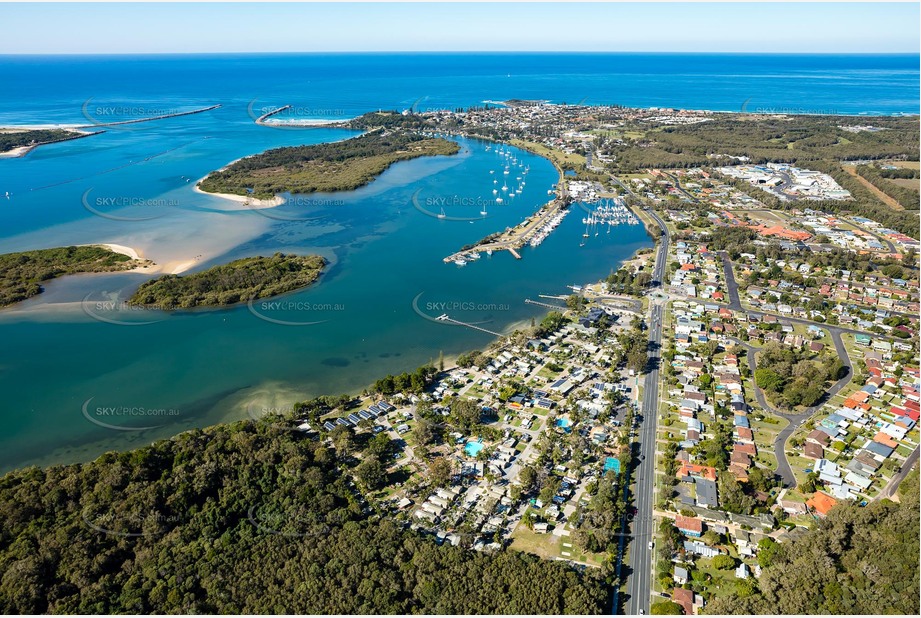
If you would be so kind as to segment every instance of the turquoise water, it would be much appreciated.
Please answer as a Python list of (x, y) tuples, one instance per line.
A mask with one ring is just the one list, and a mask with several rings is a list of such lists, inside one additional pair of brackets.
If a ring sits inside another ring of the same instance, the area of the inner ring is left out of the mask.
[[(442, 220), (425, 214), (426, 205), (447, 198), (446, 213), (453, 218), (479, 217), (479, 203), (492, 195), (491, 169), (500, 169), (498, 155), (479, 143), (463, 140), (461, 154), (399, 163), (366, 188), (344, 194), (311, 197), (318, 205), (280, 207), (267, 213), (241, 209), (226, 211), (225, 200), (195, 193), (180, 177), (196, 178), (238, 156), (266, 148), (266, 132), (283, 143), (337, 139), (347, 135), (341, 131), (251, 131), (246, 124), (233, 139), (198, 142), (195, 153), (175, 153), (93, 178), (94, 190), (105, 196), (126, 186), (169, 185), (158, 195), (179, 204), (157, 219), (140, 222), (113, 221), (89, 214), (80, 203), (84, 184), (74, 182), (42, 191), (16, 191), (4, 214), (25, 226), (40, 226), (42, 219), (57, 219), (58, 225), (0, 239), (0, 252), (98, 241), (144, 247), (144, 254), (161, 263), (158, 252), (231, 239), (213, 258), (196, 263), (195, 270), (243, 256), (280, 252), (323, 254), (331, 263), (315, 287), (280, 299), (286, 306), (258, 303), (251, 307), (171, 313), (107, 310), (102, 302), (108, 298), (125, 299), (146, 277), (138, 274), (82, 275), (51, 282), (42, 296), (21, 305), (29, 311), (0, 312), (0, 388), (4, 392), (5, 431), (0, 437), (0, 465), (7, 468), (31, 461), (69, 461), (167, 436), (185, 428), (265, 413), (312, 395), (359, 391), (375, 379), (490, 343), (491, 335), (433, 320), (442, 313), (499, 332), (514, 324), (540, 318), (544, 310), (523, 302), (529, 296), (567, 293), (566, 285), (604, 277), (635, 250), (652, 244), (641, 226), (622, 226), (580, 247), (582, 211), (576, 208), (539, 248), (524, 248), (520, 262), (503, 252), (460, 267), (442, 262), (443, 257), (492, 232), (513, 225), (544, 203), (557, 173), (547, 161), (520, 151), (517, 158), (529, 168), (523, 191), (512, 203), (487, 205), (487, 217), (471, 221)], [(84, 170), (105, 169), (124, 157), (139, 137), (114, 132), (102, 148), (80, 152), (80, 142), (72, 142), (73, 153), (37, 150), (35, 159), (15, 160), (24, 172), (14, 180), (23, 186), (85, 161)], [(142, 207), (119, 209), (133, 217), (145, 215)], [(170, 131), (150, 124), (150, 138)], [(296, 220), (269, 219), (265, 214)]]
[[(497, 155), (477, 142), (463, 141), (460, 155), (398, 163), (368, 187), (338, 195), (317, 195), (265, 212), (192, 191), (195, 180), (235, 159), (273, 147), (346, 139), (354, 132), (326, 129), (279, 130), (255, 125), (252, 117), (264, 108), (292, 103), (301, 117), (342, 119), (376, 108), (451, 108), (513, 97), (539, 99), (735, 110), (748, 99), (748, 108), (806, 105), (849, 114), (918, 112), (918, 56), (763, 56), (594, 54), (362, 55), (165, 56), (161, 57), (0, 57), (0, 124), (84, 123), (111, 108), (183, 111), (220, 103), (220, 108), (203, 114), (110, 129), (101, 135), (37, 149), (22, 159), (0, 159), (0, 204), (0, 252), (104, 241), (139, 248), (145, 256), (171, 268), (191, 261), (190, 272), (241, 257), (279, 252), (323, 254), (331, 263), (316, 286), (280, 299), (283, 303), (186, 312), (126, 311), (118, 304), (151, 275), (135, 273), (72, 276), (49, 283), (44, 294), (0, 315), (0, 471), (26, 464), (85, 460), (110, 449), (143, 444), (188, 428), (285, 409), (293, 401), (324, 393), (358, 392), (376, 378), (490, 343), (492, 335), (432, 319), (443, 313), (497, 332), (540, 318), (545, 310), (523, 302), (540, 294), (567, 294), (567, 285), (603, 278), (638, 248), (652, 246), (642, 226), (621, 227), (581, 244), (582, 214), (577, 207), (539, 248), (524, 248), (520, 262), (504, 252), (458, 268), (441, 258), (490, 233), (517, 223), (544, 203), (557, 174), (547, 161), (520, 151), (517, 158), (530, 168), (522, 194), (500, 206), (490, 203), (484, 219), (478, 214), (494, 187), (489, 170), (500, 170)], [(441, 209), (461, 222), (428, 216)], [(104, 120), (127, 120), (131, 111), (123, 111)], [(113, 199), (132, 206), (112, 208)]]
[(478, 440), (474, 441), (468, 441), (465, 446), (465, 452), (469, 457), (474, 458), (481, 452), (484, 447), (483, 443)]
[(616, 473), (620, 473), (620, 463), (618, 459), (613, 457), (607, 457), (605, 461), (604, 468), (605, 472), (612, 470)]
[(557, 426), (562, 428), (567, 429), (569, 428), (571, 424), (569, 419), (567, 418), (559, 418), (556, 422)]

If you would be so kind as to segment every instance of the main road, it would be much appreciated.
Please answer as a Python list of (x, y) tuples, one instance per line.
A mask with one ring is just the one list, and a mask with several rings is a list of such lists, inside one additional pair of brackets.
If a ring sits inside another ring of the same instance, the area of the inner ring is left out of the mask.
[[(658, 299), (657, 291), (661, 286), (664, 278), (670, 239), (666, 224), (650, 209), (648, 213), (662, 229), (653, 274), (653, 280), (649, 296), (649, 329), (648, 372), (645, 378), (642, 404), (639, 414), (641, 419), (637, 423), (636, 450), (639, 458), (634, 470), (635, 487), (634, 492), (634, 504), (636, 512), (631, 533), (632, 541), (629, 552), (630, 571), (627, 582), (626, 614), (649, 613), (652, 573), (651, 573), (653, 550), (650, 546), (654, 533), (654, 522), (653, 518), (655, 479), (656, 426), (658, 415), (659, 368), (664, 305)], [(618, 612), (618, 592), (615, 590), (614, 613)]]

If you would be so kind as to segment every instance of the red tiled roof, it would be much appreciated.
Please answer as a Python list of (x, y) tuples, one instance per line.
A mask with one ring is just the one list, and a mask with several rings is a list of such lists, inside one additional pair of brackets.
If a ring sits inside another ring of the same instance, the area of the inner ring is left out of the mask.
[(681, 606), (686, 616), (687, 615), (693, 615), (693, 601), (694, 595), (693, 591), (678, 587), (673, 589), (672, 598), (675, 603)]
[(693, 517), (689, 517), (681, 515), (677, 515), (675, 522), (677, 528), (683, 531), (685, 530), (700, 533), (703, 531), (703, 521)]
[(837, 503), (837, 501), (829, 495), (822, 492), (816, 492), (806, 503), (809, 507), (815, 510), (820, 515), (825, 516)]

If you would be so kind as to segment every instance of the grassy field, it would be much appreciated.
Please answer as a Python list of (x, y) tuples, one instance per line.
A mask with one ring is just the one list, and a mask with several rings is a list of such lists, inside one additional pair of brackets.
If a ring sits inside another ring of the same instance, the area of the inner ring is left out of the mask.
[[(512, 535), (511, 549), (528, 553), (547, 559), (553, 559), (572, 560), (578, 562), (583, 562), (593, 566), (600, 566), (604, 554), (595, 554), (582, 552), (570, 536), (557, 536), (551, 533), (537, 533), (530, 530), (523, 523), (519, 523)], [(564, 551), (569, 555), (563, 555)], [(557, 523), (558, 526), (563, 524)]]
[(558, 169), (575, 169), (584, 166), (586, 162), (585, 156), (576, 154), (565, 153), (546, 146), (541, 143), (517, 139), (509, 141), (512, 145), (534, 153), (551, 161)]
[(842, 167), (847, 173), (853, 177), (872, 193), (875, 197), (894, 210), (904, 210), (901, 204), (896, 200), (885, 193), (868, 180), (858, 174), (855, 166), (847, 165), (842, 165)]
[(897, 179), (889, 179), (889, 181), (896, 185), (911, 189), (917, 191), (921, 190), (921, 184), (919, 184), (919, 179)]
[(763, 223), (769, 226), (778, 225), (786, 226), (788, 223), (787, 219), (776, 212), (738, 210), (734, 212), (742, 215), (746, 215), (754, 221)]

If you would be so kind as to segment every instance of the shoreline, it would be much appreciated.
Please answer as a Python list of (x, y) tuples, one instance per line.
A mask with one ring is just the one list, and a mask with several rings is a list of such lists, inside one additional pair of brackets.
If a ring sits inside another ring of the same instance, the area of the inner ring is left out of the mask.
[(24, 132), (32, 130), (55, 130), (57, 129), (69, 131), (76, 134), (64, 138), (27, 145), (19, 146), (0, 153), (0, 159), (17, 158), (23, 157), (36, 148), (42, 146), (71, 141), (100, 134), (104, 130), (92, 131), (81, 130), (86, 127), (79, 125), (21, 125), (23, 126), (4, 127), (0, 127), (0, 134), (12, 134)]
[(169, 274), (178, 275), (192, 268), (197, 262), (195, 259), (182, 261), (175, 260), (159, 265), (148, 258), (140, 251), (133, 247), (112, 243), (92, 243), (78, 246), (93, 246), (102, 247), (116, 253), (126, 255), (135, 260), (150, 262), (146, 265), (141, 265), (124, 272), (136, 272), (144, 274)]
[[(271, 389), (260, 385), (254, 393), (249, 386), (245, 385), (227, 398), (227, 407), (213, 416), (218, 418), (217, 422), (204, 422), (203, 428), (249, 418), (247, 411), (260, 403), (277, 406), (290, 398), (294, 401), (301, 401), (323, 394), (297, 390), (286, 385)], [(505, 347), (513, 333), (530, 327), (530, 317), (513, 321), (500, 330), (501, 336), (492, 336), (478, 349), (485, 350)], [(81, 460), (87, 455), (90, 461), (95, 457), (92, 445), (85, 445), (62, 450), (60, 458), (52, 455), (45, 459), (48, 465), (66, 465), (74, 461), (66, 455), (72, 454)], [(135, 247), (113, 243), (88, 243), (92, 246), (100, 246), (135, 259), (146, 259), (143, 251)], [(166, 273), (175, 262), (159, 265), (153, 265), (132, 269), (132, 271), (148, 274)], [(193, 187), (198, 193), (222, 197), (237, 202), (256, 201), (244, 196), (209, 193), (198, 189), (197, 182)], [(471, 347), (455, 354), (444, 354), (446, 373), (456, 366), (457, 356), (475, 349)], [(182, 273), (196, 263), (192, 261), (181, 263), (171, 269), (172, 274)], [(372, 380), (346, 394), (366, 392), (373, 388)], [(510, 143), (492, 139), (486, 140), (524, 151), (528, 149)], [(170, 439), (193, 428), (182, 428), (175, 432), (169, 432), (165, 439)], [(552, 160), (539, 153), (532, 154), (549, 161), (562, 177), (562, 171)], [(145, 439), (138, 444), (116, 449), (120, 452), (148, 444)], [(542, 310), (535, 316), (542, 320), (551, 310)], [(458, 135), (470, 139), (484, 139), (478, 136)], [(65, 312), (73, 307), (56, 307), (55, 309)], [(429, 360), (437, 366), (437, 356)], [(283, 202), (282, 198), (275, 197)]]
[[(199, 194), (213, 196), (243, 204), (252, 209), (260, 209), (277, 207), (286, 203), (287, 199), (278, 194), (271, 199), (266, 199), (227, 193), (215, 193), (202, 190), (199, 185), (214, 173), (224, 171), (239, 161), (264, 154), (263, 152), (243, 156), (229, 162), (224, 166), (205, 175), (193, 183), (193, 191)], [(348, 141), (372, 133), (375, 129), (368, 131), (359, 130), (359, 134), (328, 142), (319, 142), (323, 144), (330, 144)], [(311, 125), (315, 127), (350, 129), (346, 124), (339, 124), (335, 125), (325, 124), (328, 121), (316, 121), (324, 124)], [(355, 190), (370, 184), (394, 164), (402, 161), (394, 161), (386, 166), (382, 172), (363, 185), (350, 190)], [(324, 191), (324, 193), (337, 193), (343, 189), (338, 189), (333, 191)], [(456, 152), (450, 155), (423, 155), (426, 156), (453, 156)], [(256, 123), (265, 126), (272, 126), (261, 122)]]
[(268, 208), (278, 206), (284, 203), (286, 200), (278, 195), (270, 200), (266, 199), (260, 199), (234, 194), (208, 192), (201, 189), (199, 185), (214, 173), (224, 171), (234, 164), (253, 155), (247, 155), (231, 161), (222, 167), (207, 174), (193, 183), (193, 191), (200, 194), (217, 197), (223, 199), (243, 204), (251, 208)]
[[(284, 204), (287, 200), (278, 195), (271, 199), (259, 199), (241, 195), (222, 193), (213, 193), (201, 190), (199, 184), (209, 177), (210, 174), (196, 181), (193, 187), (193, 191), (200, 194), (219, 198), (243, 204), (249, 207), (258, 209), (275, 207)], [(231, 163), (241, 160), (237, 160)]]

